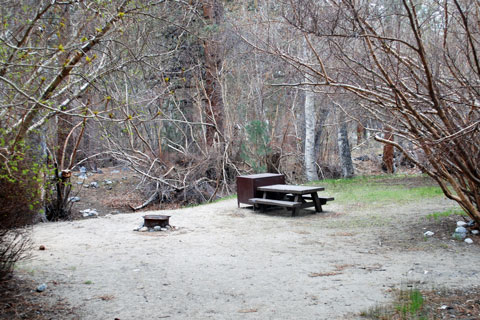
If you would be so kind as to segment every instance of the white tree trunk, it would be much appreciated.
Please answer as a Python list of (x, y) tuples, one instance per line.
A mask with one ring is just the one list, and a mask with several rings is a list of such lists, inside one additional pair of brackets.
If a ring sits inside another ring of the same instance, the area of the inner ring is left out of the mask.
[[(314, 92), (310, 91), (311, 88), (307, 87), (305, 93), (304, 109), (305, 129), (305, 144), (304, 148), (305, 168), (306, 177), (307, 181), (312, 181), (319, 180), (316, 168), (315, 136), (316, 115), (315, 110)], [(305, 38), (303, 45), (304, 54), (304, 58), (307, 63), (309, 59), (308, 46)], [(305, 74), (305, 82), (307, 83), (312, 82), (307, 74)]]
[(304, 104), (305, 116), (305, 149), (304, 147), (305, 165), (306, 177), (308, 181), (318, 180), (318, 176), (316, 168), (315, 137), (315, 126), (316, 122), (315, 118), (315, 114), (314, 93), (307, 89), (305, 92), (305, 100)]

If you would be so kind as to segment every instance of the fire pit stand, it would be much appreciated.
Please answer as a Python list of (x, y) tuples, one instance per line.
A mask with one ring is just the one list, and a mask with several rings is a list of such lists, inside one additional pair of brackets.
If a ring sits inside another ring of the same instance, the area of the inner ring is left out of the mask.
[(148, 228), (154, 228), (155, 226), (159, 226), (163, 228), (169, 226), (169, 220), (170, 216), (164, 215), (146, 215), (142, 217), (144, 218), (144, 226)]

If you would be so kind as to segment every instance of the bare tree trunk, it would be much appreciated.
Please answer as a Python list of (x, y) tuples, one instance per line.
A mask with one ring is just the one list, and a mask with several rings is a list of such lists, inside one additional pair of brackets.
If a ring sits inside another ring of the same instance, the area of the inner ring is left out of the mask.
[[(315, 94), (307, 87), (305, 91), (304, 109), (305, 129), (304, 162), (305, 160), (305, 173), (307, 181), (313, 181), (318, 180), (318, 176), (316, 168), (315, 140), (315, 126), (316, 122), (315, 115)], [(309, 56), (307, 47), (308, 45), (305, 39), (303, 46), (304, 54), (304, 58), (307, 62), (309, 60)], [(306, 83), (312, 82), (307, 73), (304, 77)]]
[(323, 132), (323, 128), (326, 120), (331, 110), (327, 107), (325, 108), (320, 109), (320, 114), (316, 125), (315, 138), (315, 157), (317, 160), (320, 153), (321, 141), (321, 136)]
[[(383, 148), (383, 152), (382, 169), (386, 171), (388, 173), (393, 173), (395, 172), (394, 161), (394, 149), (393, 145), (386, 143)], [(392, 128), (387, 126), (385, 129), (385, 132), (384, 139), (390, 141), (394, 141), (392, 130)]]
[(314, 97), (314, 93), (308, 90), (305, 93), (305, 100), (304, 104), (305, 114), (305, 148), (304, 152), (305, 162), (305, 166), (306, 180), (311, 181), (318, 180), (318, 177), (316, 168), (315, 145), (315, 112)]
[(348, 138), (348, 131), (346, 119), (345, 114), (341, 109), (338, 116), (339, 125), (338, 128), (338, 141), (337, 139), (339, 150), (340, 162), (342, 170), (342, 177), (346, 178), (350, 178), (354, 176), (354, 170)]
[(359, 145), (363, 142), (364, 138), (364, 132), (365, 128), (360, 121), (359, 123), (358, 121), (357, 126), (357, 145)]
[[(56, 149), (56, 162), (58, 163), (60, 171), (64, 169), (64, 162), (71, 151), (71, 143), (67, 144), (65, 149), (65, 143), (67, 142), (67, 138), (73, 126), (72, 123), (72, 118), (70, 115), (63, 113), (59, 113), (57, 116), (57, 134)], [(63, 25), (59, 32), (61, 43), (68, 43), (68, 37), (71, 33), (70, 12), (69, 6), (65, 6), (63, 9), (61, 21)], [(61, 60), (66, 60), (69, 54), (68, 52), (64, 52), (59, 56)], [(69, 106), (65, 105), (61, 111), (68, 111)], [(68, 82), (68, 77), (66, 79)]]
[[(218, 76), (223, 60), (221, 46), (218, 40), (213, 35), (210, 39), (206, 39), (203, 43), (204, 48), (206, 76), (205, 74), (206, 107), (207, 123), (211, 124), (206, 128), (206, 141), (208, 146), (212, 146), (217, 135), (218, 142), (223, 134), (224, 124), (224, 105)], [(220, 2), (216, 0), (203, 0), (202, 5), (204, 17), (209, 25), (216, 25), (220, 24), (223, 18), (223, 8)]]

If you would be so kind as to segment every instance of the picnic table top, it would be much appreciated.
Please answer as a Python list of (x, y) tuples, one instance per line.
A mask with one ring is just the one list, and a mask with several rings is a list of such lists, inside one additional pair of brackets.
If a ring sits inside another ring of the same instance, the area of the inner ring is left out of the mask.
[(257, 190), (261, 191), (274, 192), (284, 193), (301, 194), (306, 194), (325, 190), (325, 188), (324, 187), (314, 186), (305, 186), (291, 185), (281, 184), (278, 184), (274, 185), (258, 187)]

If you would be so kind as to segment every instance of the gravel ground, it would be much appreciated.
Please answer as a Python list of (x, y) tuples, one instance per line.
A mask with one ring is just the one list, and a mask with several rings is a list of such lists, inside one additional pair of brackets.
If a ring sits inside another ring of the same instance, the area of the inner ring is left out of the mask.
[[(480, 237), (474, 237), (471, 245), (450, 239), (455, 226), (455, 219), (434, 223), (423, 218), (429, 213), (454, 206), (447, 199), (436, 199), (401, 205), (361, 207), (344, 207), (334, 202), (325, 207), (325, 213), (315, 214), (306, 210), (297, 217), (289, 217), (283, 211), (260, 213), (245, 207), (238, 208), (235, 199), (197, 207), (177, 210), (109, 215), (94, 219), (39, 224), (34, 227), (33, 238), (36, 247), (45, 246), (46, 250), (34, 252), (34, 259), (22, 264), (21, 270), (34, 284), (47, 283), (45, 297), (52, 303), (64, 296), (75, 312), (63, 315), (65, 319), (356, 319), (361, 311), (392, 300), (392, 289), (407, 284), (424, 289), (440, 288), (463, 289), (480, 282)], [(142, 215), (153, 214), (171, 214), (170, 223), (177, 228), (170, 231), (141, 233), (133, 231), (143, 220)], [(422, 234), (428, 230), (435, 231), (435, 236), (425, 238)]]

